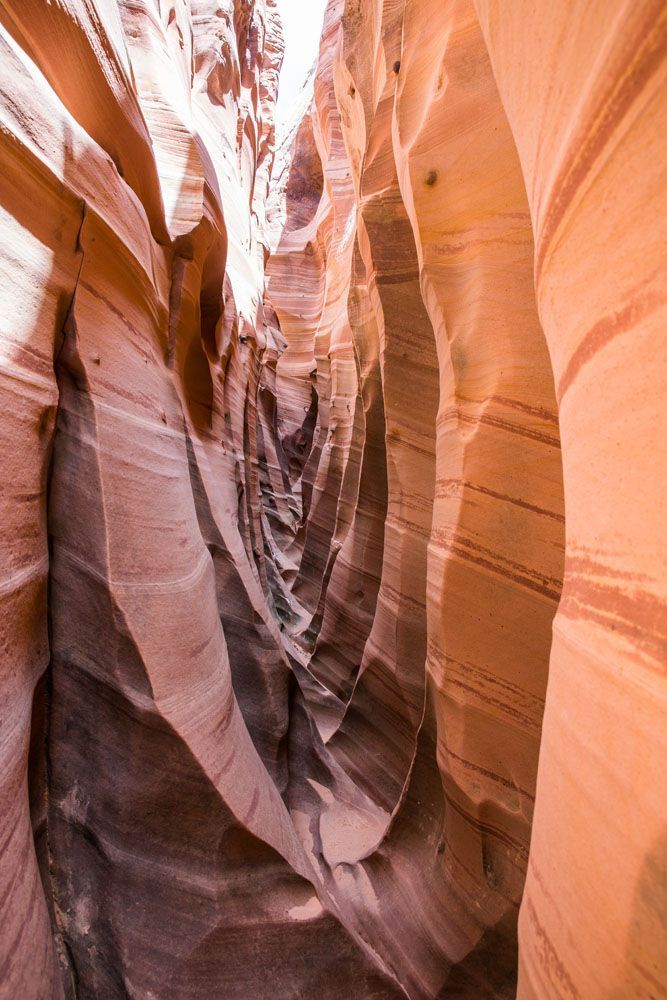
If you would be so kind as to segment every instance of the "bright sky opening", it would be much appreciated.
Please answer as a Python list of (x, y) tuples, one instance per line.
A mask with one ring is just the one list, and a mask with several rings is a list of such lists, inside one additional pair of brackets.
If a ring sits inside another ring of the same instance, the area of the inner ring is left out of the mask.
[(306, 77), (318, 53), (323, 23), (323, 18), (327, 0), (277, 0), (279, 12), (282, 19), (285, 38), (285, 56), (281, 74), (279, 95), (276, 113), (276, 121), (279, 131), (289, 122), (296, 107), (302, 100)]

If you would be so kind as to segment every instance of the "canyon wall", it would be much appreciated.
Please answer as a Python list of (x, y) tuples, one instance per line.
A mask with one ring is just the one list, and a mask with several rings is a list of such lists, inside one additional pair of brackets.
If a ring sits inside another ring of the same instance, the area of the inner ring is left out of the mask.
[(414, 998), (622, 1000), (665, 996), (667, 919), (665, 509), (666, 450), (660, 419), (666, 379), (665, 324), (667, 13), (655, 0), (632, 1), (329, 0), (311, 106), (276, 149), (273, 115), (284, 40), (274, 0), (0, 0), (0, 389), (3, 401), (0, 779), (0, 997), (20, 998)]

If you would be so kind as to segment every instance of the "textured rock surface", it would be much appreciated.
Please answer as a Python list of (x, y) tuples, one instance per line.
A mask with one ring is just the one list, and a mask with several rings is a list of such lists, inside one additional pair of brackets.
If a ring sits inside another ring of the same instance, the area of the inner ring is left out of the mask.
[(666, 996), (667, 822), (662, 794), (666, 761), (665, 447), (660, 416), (666, 382), (664, 257), (667, 16), (654, 0), (557, 4), (476, 0), (329, 0), (312, 107), (276, 154), (272, 119), (283, 43), (274, 0), (0, 0), (0, 392), (3, 404), (0, 759), (0, 997), (513, 998), (525, 1000), (622, 1000)]

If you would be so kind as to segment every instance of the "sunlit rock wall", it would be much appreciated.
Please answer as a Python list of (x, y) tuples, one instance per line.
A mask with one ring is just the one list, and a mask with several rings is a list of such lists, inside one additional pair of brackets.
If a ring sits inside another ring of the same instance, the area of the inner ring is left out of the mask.
[(663, 995), (665, 873), (665, 447), (659, 414), (665, 379), (664, 317), (666, 20), (662, 5), (646, 0), (555, 4), (479, 0), (329, 0), (311, 108), (276, 148), (273, 114), (283, 43), (274, 0), (0, 0), (0, 390), (3, 402), (0, 508), (0, 995), (4, 998), (425, 998), (514, 998), (530, 1000), (624, 1000)]
[[(520, 165), (477, 18), (470, 4), (452, 4), (446, 16), (434, 6), (329, 4), (311, 119), (304, 121), (293, 149), (293, 184), (286, 187), (287, 225), (269, 267), (268, 293), (288, 345), (277, 366), (276, 415), (301, 517), (279, 520), (274, 536), (288, 560), (281, 575), (286, 631), (301, 649), (310, 674), (306, 696), (331, 755), (372, 801), (378, 819), (355, 853), (351, 879), (334, 870), (338, 897), (412, 996), (509, 996), (513, 995), (517, 915), (526, 870), (553, 618), (561, 588), (564, 540), (561, 458), (554, 384), (534, 293), (532, 227)], [(305, 184), (304, 171), (316, 148), (322, 165)], [(379, 899), (377, 916), (360, 895), (362, 883)], [(310, 395), (318, 402), (314, 427)]]
[[(329, 3), (313, 111), (293, 145), (292, 183), (285, 186), (287, 226), (269, 266), (268, 294), (288, 345), (277, 366), (276, 422), (291, 475), (286, 517), (274, 517), (271, 528), (285, 559), (278, 584), (287, 631), (306, 658), (310, 709), (333, 757), (391, 821), (375, 844), (369, 835), (353, 881), (339, 877), (338, 894), (411, 996), (513, 996), (513, 936), (527, 874), (519, 926), (520, 998), (651, 997), (664, 993), (667, 866), (663, 773), (666, 759), (665, 448), (660, 417), (665, 387), (665, 120), (667, 23), (661, 3), (498, 4), (480, 1)], [(360, 870), (379, 901), (380, 921), (360, 899)]]
[(667, 13), (662, 3), (640, 2), (507, 5), (479, 0), (477, 8), (503, 102), (514, 135), (529, 198), (536, 247), (534, 271), (539, 310), (553, 365), (563, 448), (567, 542), (563, 596), (555, 623), (528, 883), (521, 915), (521, 997), (660, 997), (667, 981), (664, 932), (667, 909), (667, 817), (663, 792), (667, 752), (666, 492), (667, 446), (661, 428), (667, 382), (666, 315), (667, 182), (665, 148), (667, 129)]

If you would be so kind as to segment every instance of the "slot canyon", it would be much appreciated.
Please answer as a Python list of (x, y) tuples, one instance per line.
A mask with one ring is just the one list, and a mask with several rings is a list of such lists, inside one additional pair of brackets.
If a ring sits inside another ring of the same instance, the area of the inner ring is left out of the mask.
[(658, 0), (328, 0), (317, 60), (289, 123), (277, 129), (276, 105), (285, 40), (278, 0), (0, 0), (0, 384), (2, 443), (0, 509), (0, 998), (6, 1000), (660, 1000), (667, 997), (667, 435), (667, 7)]

